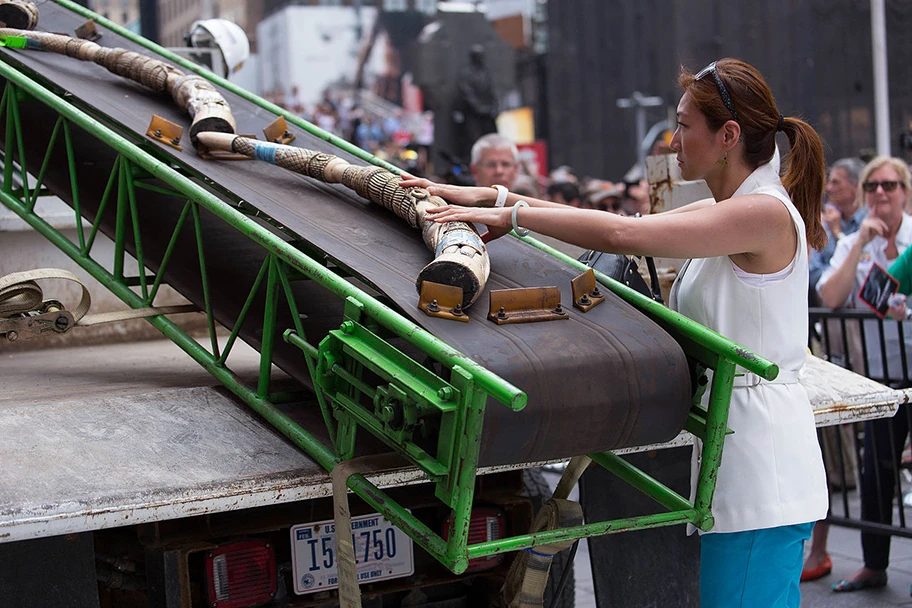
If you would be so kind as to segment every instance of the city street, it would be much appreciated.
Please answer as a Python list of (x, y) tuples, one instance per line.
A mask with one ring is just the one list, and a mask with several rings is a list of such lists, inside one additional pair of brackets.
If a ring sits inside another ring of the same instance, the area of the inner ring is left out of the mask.
[[(912, 63), (912, 0), (800, 0), (793, 2), (541, 0), (0, 0), (0, 469), (0, 608), (337, 608), (479, 608), (518, 604), (547, 608), (836, 607), (912, 606), (912, 312)], [(803, 538), (825, 516), (814, 551), (833, 571), (797, 585)], [(866, 562), (881, 570), (847, 584)], [(884, 587), (837, 593), (832, 590), (875, 582)]]
[[(861, 554), (860, 531), (833, 525), (830, 530), (828, 546), (834, 569), (831, 574), (816, 581), (802, 583), (802, 608), (890, 608), (899, 606), (912, 607), (910, 588), (912, 584), (912, 539), (894, 537), (891, 548), (891, 562), (888, 571), (888, 585), (883, 588), (850, 593), (834, 593), (831, 589), (832, 585), (855, 571), (863, 565)], [(582, 540), (575, 558), (575, 608), (607, 608), (597, 606), (587, 542)], [(561, 477), (556, 472), (546, 472), (546, 477), (553, 488)], [(854, 513), (858, 513), (857, 492), (851, 492), (849, 498)], [(574, 490), (570, 498), (578, 501), (578, 490)], [(682, 525), (681, 534), (685, 533)]]

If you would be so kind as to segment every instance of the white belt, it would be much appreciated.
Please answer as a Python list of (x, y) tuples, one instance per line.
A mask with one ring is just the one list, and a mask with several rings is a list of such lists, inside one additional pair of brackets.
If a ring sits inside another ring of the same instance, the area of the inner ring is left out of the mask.
[(794, 384), (799, 382), (799, 371), (784, 370), (780, 370), (778, 376), (773, 380), (767, 380), (756, 374), (751, 372), (744, 372), (743, 374), (735, 376), (733, 384), (734, 387), (750, 387), (757, 386), (761, 384)]

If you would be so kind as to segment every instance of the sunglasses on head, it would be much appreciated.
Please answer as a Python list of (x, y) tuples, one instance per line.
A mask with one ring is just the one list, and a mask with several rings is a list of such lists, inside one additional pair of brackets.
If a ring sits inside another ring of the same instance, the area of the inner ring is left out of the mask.
[(893, 180), (886, 181), (869, 181), (863, 182), (862, 187), (863, 191), (867, 193), (875, 193), (878, 187), (882, 187), (885, 192), (892, 192), (902, 185), (901, 182)]
[(722, 79), (717, 70), (715, 60), (693, 76), (696, 82), (711, 74), (713, 78), (723, 103), (730, 112), (736, 122), (740, 119), (736, 110), (730, 95)]

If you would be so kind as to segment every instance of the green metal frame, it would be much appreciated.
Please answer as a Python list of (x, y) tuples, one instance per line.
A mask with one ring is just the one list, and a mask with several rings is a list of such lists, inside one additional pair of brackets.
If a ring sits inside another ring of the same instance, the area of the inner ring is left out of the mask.
[[(321, 254), (283, 240), (172, 167), (176, 161), (156, 147), (138, 147), (136, 133), (119, 133), (119, 124), (107, 124), (20, 72), (4, 58), (0, 63), (0, 78), (4, 79), (0, 118), (6, 124), (1, 201), (132, 308), (151, 306), (165, 278), (175, 243), (189, 220), (198, 246), (204, 308), (209, 328), (208, 349), (163, 316), (148, 321), (328, 471), (354, 454), (358, 428), (374, 434), (424, 472), (436, 486), (436, 496), (454, 512), (454, 533), (445, 541), (362, 475), (352, 475), (347, 486), (388, 518), (451, 571), (463, 573), (469, 559), (574, 538), (688, 522), (706, 531), (712, 527), (710, 509), (723, 443), (736, 365), (771, 380), (779, 368), (711, 331), (600, 274), (600, 281), (661, 324), (682, 346), (704, 380), (703, 370), (713, 369), (712, 383), (699, 389), (686, 428), (705, 441), (696, 500), (692, 503), (611, 453), (593, 454), (591, 458), (661, 504), (668, 512), (590, 524), (468, 545), (468, 535), (485, 405), (490, 397), (517, 411), (526, 405), (525, 393), (458, 352), (331, 270)], [(199, 210), (204, 209), (263, 248), (267, 256), (227, 339), (220, 345), (212, 312)], [(82, 226), (77, 172), (70, 126), (75, 125), (118, 154), (95, 217), (99, 218), (108, 204), (116, 209), (114, 268), (105, 268), (92, 257), (100, 219), (94, 222), (87, 236)], [(330, 439), (330, 446), (290, 419), (277, 406), (290, 398), (287, 394), (269, 392), (278, 307), (288, 306), (296, 326), (282, 329), (284, 339), (301, 350)], [(146, 275), (136, 195), (138, 189), (149, 189), (185, 202), (158, 271)], [(369, 162), (397, 170), (334, 136), (67, 0), (54, 1), (209, 79)], [(65, 148), (77, 228), (75, 242), (56, 230), (35, 212), (36, 197), (49, 194), (42, 184), (53, 151), (61, 145)], [(304, 334), (290, 283), (303, 277), (318, 283), (344, 301), (345, 321), (316, 344)], [(256, 386), (247, 386), (228, 368), (228, 359), (257, 293), (266, 293), (260, 373)], [(26, 166), (23, 141), (29, 134), (19, 118), (20, 103), (44, 103), (59, 115), (38, 172)], [(390, 337), (401, 338), (450, 371), (446, 380), (391, 345)], [(127, 277), (127, 242), (133, 242), (137, 274)], [(583, 265), (532, 239), (523, 239), (583, 270)], [(699, 407), (700, 394), (709, 388), (709, 409)], [(434, 424), (432, 433), (421, 424), (428, 421)], [(29, 186), (29, 174), (35, 175), (34, 186)]]

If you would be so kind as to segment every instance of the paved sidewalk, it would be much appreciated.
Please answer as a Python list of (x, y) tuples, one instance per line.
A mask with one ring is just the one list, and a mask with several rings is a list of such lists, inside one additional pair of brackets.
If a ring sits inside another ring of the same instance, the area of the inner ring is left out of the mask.
[[(894, 538), (892, 543), (891, 564), (888, 570), (889, 583), (886, 588), (848, 593), (833, 593), (831, 585), (861, 567), (860, 531), (833, 526), (830, 531), (828, 544), (834, 571), (828, 576), (817, 581), (802, 583), (802, 608), (879, 608), (912, 607), (912, 599), (909, 588), (912, 583), (912, 539)], [(594, 592), (587, 543), (581, 542), (575, 561), (576, 587), (576, 608), (598, 608)]]
[(912, 582), (912, 539), (894, 537), (892, 542), (890, 566), (888, 570), (888, 584), (885, 588), (867, 590), (849, 593), (835, 593), (831, 591), (831, 586), (842, 578), (851, 574), (863, 565), (861, 554), (860, 531), (851, 529), (832, 526), (829, 533), (828, 548), (833, 564), (833, 570), (830, 575), (816, 581), (802, 583), (802, 608), (841, 608), (845, 607), (884, 608), (900, 606), (911, 607), (910, 586)]
[[(912, 584), (912, 539), (894, 537), (891, 547), (891, 562), (888, 571), (888, 585), (884, 588), (848, 593), (834, 593), (831, 589), (832, 584), (849, 575), (862, 566), (860, 530), (832, 526), (829, 533), (828, 548), (833, 564), (833, 570), (831, 574), (817, 581), (802, 583), (802, 608), (875, 608), (912, 607), (910, 588)], [(594, 590), (587, 542), (581, 541), (575, 560), (575, 608), (598, 608)], [(544, 475), (553, 489), (560, 477), (557, 473), (547, 471)], [(570, 500), (578, 500), (578, 488), (570, 496)], [(857, 512), (857, 497), (853, 493), (853, 509)]]

